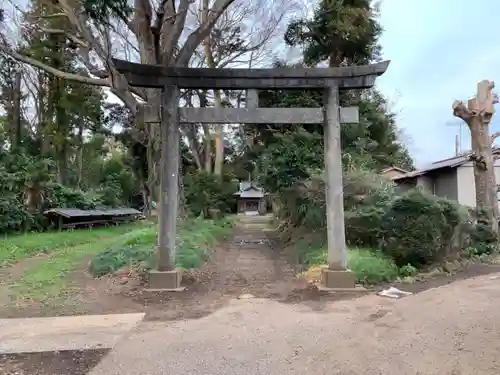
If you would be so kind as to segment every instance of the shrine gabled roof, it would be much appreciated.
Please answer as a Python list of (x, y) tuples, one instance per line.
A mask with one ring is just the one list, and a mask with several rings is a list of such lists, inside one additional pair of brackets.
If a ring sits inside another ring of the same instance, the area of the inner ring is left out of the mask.
[(239, 191), (234, 194), (237, 195), (241, 198), (261, 198), (265, 195), (263, 189), (256, 185), (254, 182), (250, 181), (243, 181), (239, 183)]

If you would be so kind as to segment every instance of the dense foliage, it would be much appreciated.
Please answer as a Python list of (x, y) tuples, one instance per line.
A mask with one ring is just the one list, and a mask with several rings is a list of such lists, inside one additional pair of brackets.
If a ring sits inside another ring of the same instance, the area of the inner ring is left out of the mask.
[(210, 216), (209, 210), (214, 209), (218, 210), (223, 213), (232, 212), (236, 212), (236, 199), (234, 194), (238, 189), (237, 184), (230, 175), (226, 174), (221, 177), (205, 172), (193, 171), (186, 174), (184, 179), (185, 197), (191, 213), (197, 216), (201, 214), (206, 217)]
[[(488, 226), (454, 202), (432, 196), (417, 190), (398, 196), (392, 183), (378, 175), (379, 170), (388, 166), (397, 166), (407, 170), (413, 170), (413, 163), (407, 149), (399, 140), (400, 133), (396, 125), (395, 115), (391, 113), (386, 100), (377, 90), (373, 89), (357, 93), (341, 93), (341, 105), (358, 105), (360, 112), (360, 124), (342, 126), (341, 141), (343, 167), (344, 205), (347, 243), (350, 248), (366, 248), (381, 254), (379, 261), (388, 266), (387, 257), (397, 265), (386, 268), (391, 275), (411, 275), (417, 267), (423, 267), (467, 250), (479, 254), (491, 252), (496, 244), (496, 237), (487, 231)], [(311, 126), (296, 125), (292, 128), (288, 126), (263, 125), (246, 129), (253, 142), (247, 154), (254, 162), (254, 172), (262, 183), (273, 192), (274, 213), (282, 222), (281, 228), (291, 239), (302, 238), (305, 233), (315, 233), (312, 246), (296, 245), (308, 251), (300, 253), (306, 263), (325, 261), (326, 222), (324, 172), (323, 125)], [(310, 66), (326, 61), (329, 66), (340, 66), (353, 63), (364, 64), (380, 58), (380, 48), (377, 42), (381, 29), (370, 1), (326, 1), (320, 1), (311, 19), (300, 19), (291, 23), (285, 36), (287, 44), (302, 47), (304, 52), (303, 65)], [(260, 98), (261, 106), (294, 107), (315, 107), (323, 105), (321, 92), (312, 90), (298, 91), (283, 90), (276, 92), (262, 92)], [(284, 62), (277, 62), (276, 66), (285, 66)], [(360, 259), (355, 251), (350, 255)]]
[(457, 244), (459, 249), (452, 249), (454, 236), (464, 231), (468, 216), (467, 211), (462, 212), (459, 206), (453, 202), (443, 199), (415, 190), (395, 199), (382, 217), (380, 225), (382, 235), (380, 239), (382, 251), (393, 258), (398, 265), (411, 264), (415, 266), (427, 265), (446, 257), (448, 253), (460, 251), (463, 244)]

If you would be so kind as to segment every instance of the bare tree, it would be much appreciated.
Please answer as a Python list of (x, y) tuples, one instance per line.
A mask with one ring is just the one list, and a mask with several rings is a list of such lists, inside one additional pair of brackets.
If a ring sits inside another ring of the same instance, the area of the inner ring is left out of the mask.
[[(36, 19), (31, 18), (29, 23), (19, 23), (19, 29), (28, 28), (36, 28), (45, 35), (61, 35), (70, 41), (76, 52), (82, 65), (86, 67), (86, 74), (77, 74), (59, 69), (22, 52), (17, 48), (18, 41), (11, 29), (1, 34), (0, 51), (9, 55), (21, 62), (42, 70), (60, 78), (109, 88), (130, 110), (137, 120), (136, 131), (144, 138), (144, 142), (148, 147), (149, 164), (151, 172), (148, 177), (147, 185), (150, 192), (156, 191), (158, 179), (155, 171), (163, 169), (156, 166), (159, 159), (160, 145), (160, 128), (158, 124), (144, 123), (139, 115), (146, 104), (158, 119), (162, 100), (160, 90), (135, 88), (130, 87), (125, 77), (119, 73), (113, 62), (113, 57), (138, 61), (142, 63), (186, 67), (200, 44), (208, 35), (219, 18), (234, 0), (215, 0), (208, 3), (209, 9), (203, 21), (190, 31), (185, 21), (199, 6), (198, 1), (188, 0), (173, 1), (163, 0), (157, 4), (154, 0), (134, 0), (132, 13), (128, 17), (121, 14), (115, 14), (105, 22), (96, 21), (86, 13), (83, 1), (57, 0), (41, 0), (48, 13)], [(47, 27), (46, 19), (60, 19), (65, 22), (57, 22), (69, 26), (62, 28)], [(14, 13), (26, 15), (26, 9), (22, 9), (10, 0)], [(17, 17), (18, 22), (22, 17)]]
[[(287, 15), (293, 13), (297, 8), (294, 1), (274, 0), (261, 0), (251, 1), (239, 0), (226, 12), (221, 16), (211, 32), (203, 42), (203, 53), (200, 54), (201, 60), (199, 65), (206, 66), (210, 68), (219, 68), (241, 66), (248, 66), (251, 59), (255, 67), (262, 63), (269, 63), (269, 56), (273, 55), (271, 48), (277, 40), (281, 41), (284, 30), (282, 29), (283, 21)], [(214, 174), (221, 175), (223, 166), (225, 130), (221, 123), (214, 126), (215, 149)], [(223, 93), (219, 90), (213, 90), (214, 106), (220, 108), (230, 103), (230, 97), (223, 97)], [(202, 0), (198, 22), (204, 24), (208, 15), (208, 0)], [(211, 169), (211, 162), (205, 166)]]
[[(167, 66), (187, 66), (196, 49), (206, 37), (218, 19), (234, 0), (215, 0), (212, 5), (204, 22), (186, 35), (183, 34), (188, 13), (197, 1), (181, 0), (176, 8), (174, 1), (163, 1), (156, 6), (148, 0), (134, 0), (134, 11), (130, 17), (112, 18), (109, 23), (103, 25), (90, 18), (84, 10), (82, 2), (74, 2), (67, 0), (57, 0), (46, 3), (52, 13), (44, 18), (55, 17), (65, 18), (72, 27), (65, 29), (55, 29), (41, 28), (45, 34), (61, 34), (73, 42), (81, 60), (90, 74), (75, 74), (59, 70), (20, 52), (9, 41), (6, 35), (2, 35), (0, 50), (18, 60), (59, 77), (89, 84), (107, 87), (135, 114), (143, 103), (160, 104), (160, 93), (155, 90), (143, 90), (131, 88), (123, 75), (118, 72), (113, 62), (112, 57), (124, 58), (123, 51), (118, 49), (116, 41), (120, 40), (137, 52), (137, 59), (144, 64), (159, 64)], [(36, 27), (37, 23), (32, 21), (30, 27)], [(179, 46), (181, 38), (185, 40), (183, 45)], [(129, 48), (126, 54), (131, 53)]]
[(476, 197), (476, 203), (477, 207), (484, 210), (487, 214), (492, 223), (492, 227), (495, 232), (498, 232), (498, 226), (499, 212), (497, 200), (497, 190), (496, 179), (494, 169), (494, 160), (492, 152), (492, 143), (497, 136), (497, 132), (490, 136), (489, 131), (489, 127), (492, 117), (495, 112), (494, 105), (499, 102), (497, 95), (493, 93), (494, 83), (487, 80), (483, 80), (477, 84), (477, 93), (475, 97), (468, 100), (467, 105), (463, 102), (458, 100), (454, 102), (452, 107), (454, 116), (461, 118), (468, 126), (471, 134), (472, 152), (470, 157), (474, 164), (474, 170)]

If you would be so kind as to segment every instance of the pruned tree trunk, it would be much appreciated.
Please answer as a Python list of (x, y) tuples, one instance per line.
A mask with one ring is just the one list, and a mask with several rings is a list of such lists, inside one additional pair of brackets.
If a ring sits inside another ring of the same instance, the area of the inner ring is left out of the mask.
[(452, 106), (454, 115), (460, 118), (466, 122), (470, 130), (471, 135), (472, 151), (470, 158), (474, 164), (474, 170), (476, 201), (477, 208), (482, 209), (485, 213), (492, 224), (493, 231), (498, 232), (499, 209), (497, 199), (497, 189), (494, 162), (492, 151), (492, 137), (489, 133), (489, 126), (493, 115), (495, 111), (494, 104), (498, 103), (498, 98), (492, 91), (494, 87), (494, 83), (488, 80), (484, 80), (478, 83), (476, 97), (468, 101), (467, 106), (461, 101), (455, 101)]

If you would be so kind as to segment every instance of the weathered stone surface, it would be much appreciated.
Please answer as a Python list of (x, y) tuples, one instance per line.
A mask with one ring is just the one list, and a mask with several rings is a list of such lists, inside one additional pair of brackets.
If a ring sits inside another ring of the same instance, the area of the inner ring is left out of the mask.
[(35, 318), (0, 319), (0, 354), (15, 353), (28, 353), (70, 350), (100, 349), (111, 348), (128, 332), (141, 322), (145, 314), (140, 312), (139, 314), (116, 314)]
[(131, 86), (148, 87), (155, 87), (159, 88), (169, 85), (176, 85), (180, 88), (221, 89), (235, 90), (240, 89), (292, 89), (317, 88), (331, 86), (336, 86), (342, 89), (359, 89), (370, 88), (374, 85), (376, 77), (383, 74), (388, 67), (390, 60), (371, 65), (342, 67), (338, 68), (287, 68), (265, 69), (221, 69), (199, 68), (181, 68), (133, 63), (123, 60), (113, 59), (116, 68), (126, 76), (127, 80)]
[[(324, 122), (324, 111), (320, 108), (258, 108), (254, 109), (246, 108), (179, 108), (180, 123), (200, 123), (223, 124), (235, 123), (242, 124), (258, 124), (262, 123), (269, 124), (319, 124)], [(340, 121), (342, 124), (359, 123), (359, 111), (358, 107), (341, 107), (339, 110)], [(151, 107), (145, 106), (143, 109), (143, 117), (145, 122), (150, 123), (159, 123), (160, 119), (156, 109)]]
[(170, 271), (160, 271), (152, 270), (149, 272), (149, 276), (148, 289), (153, 290), (158, 290), (173, 291), (180, 290), (181, 286), (182, 274), (181, 270), (177, 269)]
[(338, 288), (345, 289), (350, 288), (354, 289), (356, 286), (356, 282), (355, 275), (352, 271), (346, 270), (332, 270), (324, 268), (321, 274), (321, 285), (327, 288)]

